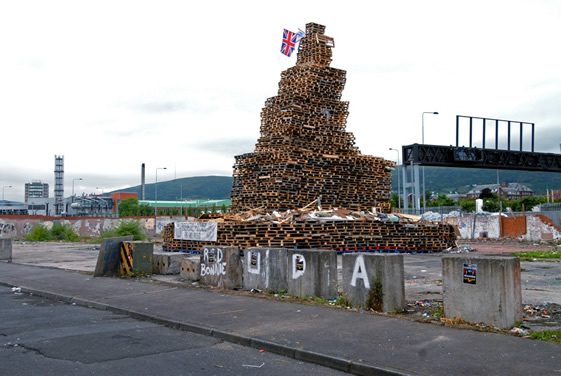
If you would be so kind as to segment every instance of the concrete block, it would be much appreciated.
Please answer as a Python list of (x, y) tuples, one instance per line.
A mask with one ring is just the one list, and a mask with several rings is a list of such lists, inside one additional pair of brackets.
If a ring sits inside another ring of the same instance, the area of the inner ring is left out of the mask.
[(101, 244), (96, 265), (94, 272), (94, 277), (103, 276), (114, 276), (118, 274), (120, 261), (120, 246), (122, 241), (132, 241), (134, 236), (124, 236), (122, 237), (117, 237), (104, 239)]
[(459, 317), (467, 321), (477, 323), (481, 322), (501, 328), (509, 328), (522, 318), (521, 277), (520, 261), (517, 257), (503, 256), (484, 256), (448, 255), (442, 257), (443, 285), (443, 295), (444, 313), (447, 318)]
[(336, 251), (322, 250), (289, 250), (288, 255), (288, 295), (304, 297), (314, 296), (329, 299), (337, 297), (337, 256)]
[(200, 256), (189, 256), (191, 257), (186, 257), (182, 260), (180, 274), (181, 278), (191, 281), (198, 281), (200, 276)]
[(0, 260), (4, 260), (10, 262), (12, 261), (12, 239), (4, 239), (0, 238)]
[(173, 274), (180, 274), (181, 262), (185, 258), (185, 254), (181, 253), (173, 252), (154, 252), (153, 259), (153, 273), (166, 275)]
[(242, 288), (242, 280), (243, 276), (241, 258), (237, 247), (204, 247), (200, 257), (200, 284), (203, 285), (227, 289), (237, 289)]
[(152, 274), (153, 270), (153, 252), (154, 244), (150, 242), (133, 241), (128, 243), (132, 245), (133, 264), (132, 266), (133, 272), (137, 273), (148, 274), (146, 275)]
[(279, 248), (275, 249), (269, 248), (250, 248), (244, 251), (243, 285), (246, 290), (256, 289), (273, 292), (287, 291), (288, 254), (287, 249)]
[(343, 291), (351, 303), (355, 307), (365, 307), (371, 290), (375, 297), (374, 302), (379, 304), (378, 310), (385, 312), (391, 312), (403, 310), (405, 306), (404, 272), (403, 255), (399, 254), (377, 254), (354, 253), (350, 254), (344, 254), (342, 258), (342, 269)]

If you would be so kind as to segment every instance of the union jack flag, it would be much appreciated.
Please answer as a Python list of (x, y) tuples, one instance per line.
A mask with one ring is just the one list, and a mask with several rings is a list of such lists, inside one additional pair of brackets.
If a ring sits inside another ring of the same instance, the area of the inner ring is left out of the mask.
[(281, 50), (282, 53), (287, 56), (290, 57), (295, 48), (296, 44), (303, 36), (303, 32), (294, 33), (286, 29), (284, 29)]

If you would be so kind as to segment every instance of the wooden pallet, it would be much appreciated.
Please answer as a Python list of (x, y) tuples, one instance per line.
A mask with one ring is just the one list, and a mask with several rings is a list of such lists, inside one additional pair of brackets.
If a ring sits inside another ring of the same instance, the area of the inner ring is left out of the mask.
[(389, 203), (391, 182), (390, 169), (395, 163), (378, 157), (362, 155), (356, 146), (354, 134), (346, 131), (349, 103), (340, 100), (346, 81), (346, 71), (329, 67), (332, 58), (333, 39), (324, 35), (325, 26), (311, 23), (306, 25), (306, 35), (300, 42), (296, 66), (282, 72), (277, 96), (267, 99), (261, 114), (261, 135), (257, 142), (254, 152), (237, 156), (234, 167), (231, 211), (238, 212), (261, 206), (269, 211), (284, 210), (301, 207), (321, 196), (322, 208), (340, 207), (355, 210), (370, 210), (375, 206), (387, 212), (391, 210)]

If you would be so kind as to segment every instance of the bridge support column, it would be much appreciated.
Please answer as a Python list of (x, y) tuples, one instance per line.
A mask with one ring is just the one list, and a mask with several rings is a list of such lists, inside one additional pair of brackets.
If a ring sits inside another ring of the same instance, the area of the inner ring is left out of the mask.
[(420, 207), (421, 197), (419, 179), (419, 166), (412, 162), (409, 164), (403, 164), (402, 173), (403, 186), (404, 208), (406, 212), (410, 204), (414, 210), (415, 215), (421, 213)]

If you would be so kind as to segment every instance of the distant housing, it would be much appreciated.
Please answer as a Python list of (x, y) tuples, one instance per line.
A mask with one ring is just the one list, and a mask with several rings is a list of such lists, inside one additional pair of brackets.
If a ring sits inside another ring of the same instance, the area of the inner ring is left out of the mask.
[(503, 183), (501, 184), (497, 184), (477, 185), (467, 192), (466, 197), (472, 199), (479, 198), (482, 192), (487, 189), (492, 193), (502, 198), (511, 199), (518, 199), (530, 196), (533, 196), (534, 193), (532, 189), (522, 184), (518, 183)]

